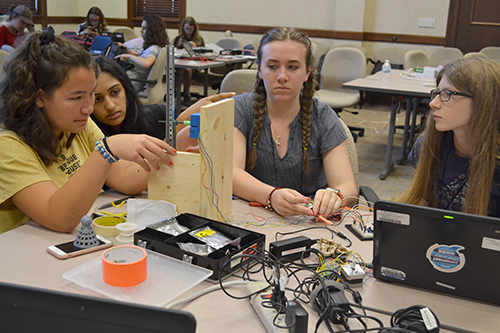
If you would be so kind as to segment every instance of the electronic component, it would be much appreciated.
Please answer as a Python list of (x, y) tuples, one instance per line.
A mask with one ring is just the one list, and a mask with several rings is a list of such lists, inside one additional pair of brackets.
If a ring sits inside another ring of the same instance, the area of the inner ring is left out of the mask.
[(315, 241), (313, 241), (307, 237), (303, 236), (298, 236), (291, 238), (287, 239), (273, 242), (269, 244), (269, 249), (270, 253), (274, 255), (278, 259), (284, 258), (284, 259), (292, 261), (297, 260), (303, 258), (309, 257), (310, 253), (304, 251), (308, 250)]
[(200, 112), (195, 113), (191, 114), (190, 119), (190, 138), (198, 139), (199, 135), (200, 127)]
[(362, 283), (365, 275), (364, 271), (358, 263), (357, 265), (354, 261), (349, 264), (342, 266), (341, 271), (342, 278), (346, 281), (352, 284), (358, 283)]
[(354, 220), (352, 221), (354, 222), (350, 225), (346, 225), (346, 228), (349, 230), (361, 240), (372, 240), (373, 238), (373, 231), (374, 233), (373, 223), (365, 224), (361, 223), (360, 221)]

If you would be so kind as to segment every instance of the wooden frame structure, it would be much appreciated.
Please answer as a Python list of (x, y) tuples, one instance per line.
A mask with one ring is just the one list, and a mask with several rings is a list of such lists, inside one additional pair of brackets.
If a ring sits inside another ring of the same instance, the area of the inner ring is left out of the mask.
[(233, 144), (234, 122), (234, 100), (227, 99), (201, 107), (200, 114), (200, 153), (177, 152), (176, 156), (172, 156), (173, 166), (162, 165), (159, 171), (152, 171), (148, 177), (148, 198), (155, 200), (164, 200), (176, 205), (178, 214), (189, 213), (220, 221), (223, 215), (226, 219), (231, 213), (232, 205)]

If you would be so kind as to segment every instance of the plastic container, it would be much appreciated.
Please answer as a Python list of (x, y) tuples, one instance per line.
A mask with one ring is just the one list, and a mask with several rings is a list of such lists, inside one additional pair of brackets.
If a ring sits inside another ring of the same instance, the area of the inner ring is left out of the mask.
[(391, 67), (390, 62), (389, 60), (385, 60), (385, 62), (383, 66), (382, 67), (382, 80), (381, 85), (384, 86), (389, 86), (390, 82), (390, 77)]

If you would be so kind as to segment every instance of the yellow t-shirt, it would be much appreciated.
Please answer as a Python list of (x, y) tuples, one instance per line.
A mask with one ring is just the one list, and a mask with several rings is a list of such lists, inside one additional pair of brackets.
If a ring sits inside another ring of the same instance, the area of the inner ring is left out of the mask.
[(0, 233), (19, 227), (23, 223), (31, 219), (18, 209), (12, 202), (12, 196), (27, 187), (36, 183), (49, 180), (55, 183), (60, 189), (81, 166), (93, 151), (96, 141), (103, 137), (102, 132), (89, 117), (85, 130), (77, 134), (69, 148), (64, 147), (70, 134), (66, 132), (60, 142), (61, 153), (57, 161), (48, 166), (45, 165), (33, 149), (18, 137), (16, 133), (6, 130), (0, 130)]

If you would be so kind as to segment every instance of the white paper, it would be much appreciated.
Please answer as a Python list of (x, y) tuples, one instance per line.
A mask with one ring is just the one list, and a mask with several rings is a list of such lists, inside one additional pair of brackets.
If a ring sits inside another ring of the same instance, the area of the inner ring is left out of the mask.
[(177, 216), (176, 205), (168, 202), (160, 200), (138, 199), (128, 199), (127, 206), (127, 222), (138, 224), (139, 228), (136, 232), (145, 228), (146, 226)]

